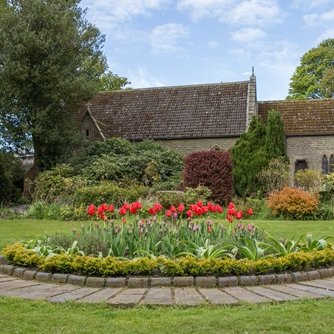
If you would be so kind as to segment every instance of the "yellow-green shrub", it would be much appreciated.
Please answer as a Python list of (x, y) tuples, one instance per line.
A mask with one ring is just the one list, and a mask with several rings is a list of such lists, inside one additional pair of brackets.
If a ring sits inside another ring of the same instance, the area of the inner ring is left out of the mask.
[(173, 260), (162, 257), (154, 258), (139, 258), (131, 260), (125, 260), (112, 257), (99, 258), (95, 257), (75, 255), (61, 254), (48, 258), (36, 255), (33, 251), (25, 249), (21, 244), (17, 244), (5, 247), (3, 252), (8, 262), (18, 265), (27, 266), (34, 266), (43, 271), (69, 273), (84, 275), (103, 276), (149, 275), (156, 274), (171, 276), (199, 276), (212, 275), (217, 276), (242, 275), (278, 273), (282, 272), (306, 270), (331, 266), (334, 264), (334, 250), (330, 248), (320, 251), (292, 253), (283, 257), (274, 258), (270, 257), (254, 261), (245, 259), (241, 260), (229, 259), (198, 259), (191, 257), (184, 257)]

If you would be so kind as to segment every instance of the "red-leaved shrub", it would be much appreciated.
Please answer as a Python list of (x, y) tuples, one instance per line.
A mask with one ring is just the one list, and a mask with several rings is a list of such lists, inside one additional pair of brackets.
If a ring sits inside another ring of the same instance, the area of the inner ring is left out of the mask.
[(232, 163), (230, 153), (221, 151), (203, 151), (199, 152), (196, 152), (189, 155), (185, 158), (185, 164), (183, 176), (185, 187), (196, 187), (200, 185), (208, 187), (212, 191), (211, 199), (217, 202), (222, 202), (227, 203), (232, 199), (233, 186)]
[(308, 192), (304, 191), (300, 189), (284, 187), (282, 190), (275, 192), (271, 193), (267, 200), (268, 207), (271, 209), (274, 216), (282, 216), (285, 218), (300, 219), (304, 219), (311, 218), (316, 214), (318, 207), (318, 197)]

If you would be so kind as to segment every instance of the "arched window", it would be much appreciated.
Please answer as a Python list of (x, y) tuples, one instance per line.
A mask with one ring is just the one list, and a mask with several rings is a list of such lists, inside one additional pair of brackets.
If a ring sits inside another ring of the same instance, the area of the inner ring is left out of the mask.
[(89, 129), (86, 129), (86, 137), (89, 137), (90, 134)]
[(334, 156), (333, 153), (330, 157), (329, 162), (329, 172), (332, 173), (334, 172)]
[(324, 174), (328, 174), (328, 159), (326, 155), (323, 155), (322, 162), (322, 173)]

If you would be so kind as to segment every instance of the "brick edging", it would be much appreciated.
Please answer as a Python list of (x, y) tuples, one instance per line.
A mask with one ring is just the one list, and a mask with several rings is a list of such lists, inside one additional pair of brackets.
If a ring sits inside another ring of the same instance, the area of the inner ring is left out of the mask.
[(292, 283), (330, 277), (334, 276), (334, 267), (315, 270), (289, 273), (257, 275), (219, 277), (211, 276), (202, 276), (194, 277), (190, 276), (170, 277), (101, 277), (84, 276), (71, 274), (52, 273), (42, 272), (22, 267), (6, 264), (4, 257), (0, 255), (0, 273), (28, 280), (36, 280), (41, 282), (56, 283), (65, 283), (88, 287), (109, 288), (121, 287), (134, 288), (163, 287), (188, 287), (193, 286), (201, 288), (219, 288), (241, 286), (248, 286), (272, 284), (279, 284)]

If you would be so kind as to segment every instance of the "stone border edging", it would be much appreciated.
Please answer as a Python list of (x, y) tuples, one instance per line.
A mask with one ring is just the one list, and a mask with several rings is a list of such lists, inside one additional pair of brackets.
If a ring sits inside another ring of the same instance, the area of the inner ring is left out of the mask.
[(65, 283), (88, 287), (107, 288), (137, 288), (160, 287), (191, 287), (193, 286), (201, 288), (219, 288), (241, 286), (251, 286), (271, 284), (278, 284), (293, 283), (331, 277), (334, 276), (334, 267), (320, 269), (316, 270), (299, 272), (275, 274), (240, 276), (217, 277), (213, 276), (201, 276), (195, 277), (191, 276), (169, 277), (105, 277), (107, 278), (68, 274), (41, 272), (23, 267), (6, 264), (4, 257), (0, 255), (0, 273), (16, 277), (27, 280), (35, 280), (46, 283)]

